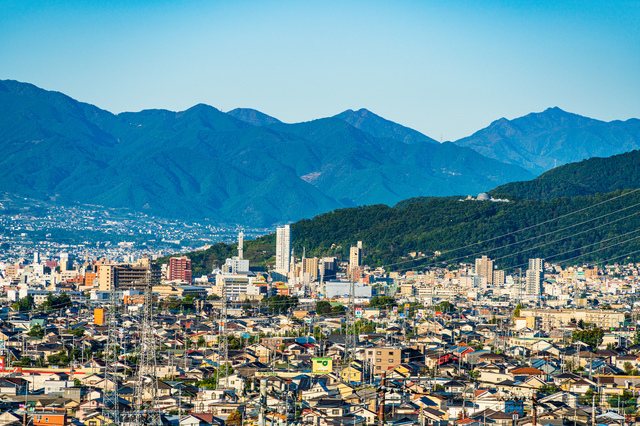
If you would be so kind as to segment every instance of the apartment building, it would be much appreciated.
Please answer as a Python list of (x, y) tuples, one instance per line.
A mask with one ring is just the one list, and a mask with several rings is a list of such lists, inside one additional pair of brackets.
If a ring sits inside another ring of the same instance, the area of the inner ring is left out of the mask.
[(598, 327), (606, 329), (620, 326), (625, 320), (623, 313), (607, 310), (569, 309), (521, 309), (520, 316), (525, 318), (532, 317), (540, 318), (540, 324), (543, 329), (552, 329), (568, 325), (573, 320), (577, 322), (581, 321), (594, 324)]
[(384, 371), (386, 372), (389, 368), (393, 368), (402, 362), (402, 351), (400, 348), (386, 347), (379, 347), (377, 348), (367, 349), (365, 353), (366, 361), (373, 370), (374, 375), (379, 375)]

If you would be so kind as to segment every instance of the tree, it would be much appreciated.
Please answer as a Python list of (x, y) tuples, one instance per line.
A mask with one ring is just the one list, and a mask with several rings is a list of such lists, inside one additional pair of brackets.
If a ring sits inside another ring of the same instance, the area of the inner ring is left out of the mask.
[(331, 303), (325, 300), (321, 300), (316, 303), (316, 308), (315, 310), (317, 315), (325, 316), (329, 315), (331, 312)]
[(624, 371), (628, 374), (630, 374), (633, 369), (633, 367), (631, 363), (627, 361), (628, 362), (624, 362), (623, 367)]
[(574, 330), (572, 333), (572, 342), (581, 341), (587, 344), (593, 349), (597, 348), (602, 343), (604, 332), (601, 328), (598, 327), (585, 330)]
[(513, 312), (513, 316), (516, 317), (520, 317), (520, 313), (523, 306), (521, 303), (518, 303), (516, 307)]
[(27, 312), (32, 310), (35, 305), (35, 303), (32, 295), (27, 295), (27, 296), (21, 299), (17, 302), (12, 305), (12, 309), (19, 312)]
[(72, 305), (71, 300), (68, 294), (62, 293), (58, 296), (52, 295), (54, 294), (49, 293), (45, 301), (40, 305), (40, 309), (44, 311), (55, 310), (59, 310), (64, 309)]
[(242, 417), (241, 413), (237, 410), (236, 410), (230, 414), (227, 418), (225, 422), (226, 425), (233, 426), (241, 426), (242, 424)]
[(386, 296), (376, 296), (371, 299), (369, 305), (370, 308), (381, 309), (389, 309), (397, 304), (394, 298)]
[(44, 337), (45, 331), (39, 324), (36, 324), (29, 330), (28, 335), (31, 337), (40, 338)]
[(448, 301), (444, 301), (439, 304), (434, 306), (434, 307), (437, 311), (448, 312), (452, 312), (456, 310), (456, 309), (453, 304), (452, 304)]
[(262, 299), (261, 304), (265, 306), (269, 312), (276, 314), (281, 314), (286, 312), (290, 309), (298, 305), (298, 298), (285, 295), (278, 295), (271, 297)]

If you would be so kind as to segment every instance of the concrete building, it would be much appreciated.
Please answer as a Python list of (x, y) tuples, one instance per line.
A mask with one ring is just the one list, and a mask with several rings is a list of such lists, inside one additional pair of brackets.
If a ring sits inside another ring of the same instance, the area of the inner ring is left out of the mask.
[(586, 323), (592, 323), (599, 327), (606, 329), (620, 326), (625, 320), (623, 313), (606, 310), (570, 309), (522, 309), (520, 312), (520, 317), (529, 318), (539, 318), (542, 328), (547, 329), (552, 329), (569, 325), (574, 319), (576, 323), (581, 320)]
[(493, 285), (493, 279), (494, 261), (483, 254), (482, 258), (475, 259), (475, 274), (485, 276), (489, 285)]
[(142, 290), (146, 287), (147, 275), (149, 271), (149, 278), (151, 286), (160, 284), (161, 276), (161, 269), (157, 264), (151, 263), (148, 258), (144, 258), (133, 264), (102, 264), (98, 265), (99, 290), (104, 291), (110, 291), (112, 285), (115, 285), (116, 289), (121, 290), (131, 289)]
[(308, 273), (312, 281), (318, 280), (319, 263), (319, 259), (316, 257), (312, 258), (303, 258), (302, 267), (302, 274), (307, 274)]
[[(325, 297), (330, 298), (339, 297), (349, 295), (350, 291), (350, 286), (349, 282), (339, 281), (329, 281), (325, 283)], [(372, 287), (361, 282), (355, 282), (354, 287), (355, 297), (371, 298), (373, 294), (373, 289)]]
[(380, 375), (383, 371), (385, 372), (389, 369), (401, 364), (402, 360), (402, 351), (400, 348), (384, 347), (377, 347), (377, 348), (366, 349), (365, 358), (366, 364), (373, 370), (374, 375)]
[(185, 256), (181, 257), (172, 257), (169, 262), (169, 267), (167, 277), (169, 281), (173, 281), (177, 280), (186, 282), (191, 283), (192, 274), (191, 273), (191, 261), (188, 257)]
[(291, 236), (290, 225), (286, 225), (277, 228), (276, 243), (276, 259), (275, 270), (282, 274), (287, 274), (290, 272), (291, 240)]
[(544, 271), (544, 260), (537, 258), (535, 259), (529, 259), (529, 267), (526, 272), (525, 285), (525, 294), (530, 297), (539, 297), (542, 293), (542, 282)]

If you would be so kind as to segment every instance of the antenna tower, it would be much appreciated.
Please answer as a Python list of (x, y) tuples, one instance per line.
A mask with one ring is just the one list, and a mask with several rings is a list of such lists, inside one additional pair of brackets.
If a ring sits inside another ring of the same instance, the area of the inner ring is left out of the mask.
[(138, 353), (138, 368), (134, 390), (134, 411), (133, 415), (134, 425), (161, 425), (160, 413), (157, 408), (158, 402), (158, 385), (156, 357), (156, 340), (152, 324), (153, 320), (153, 312), (151, 288), (151, 271), (150, 264), (147, 268), (142, 319), (142, 324), (140, 340), (140, 345)]
[(228, 388), (228, 341), (226, 333), (227, 317), (227, 290), (226, 279), (223, 279), (220, 313), (220, 319), (218, 339), (218, 365), (217, 376), (218, 374), (217, 388), (222, 388), (220, 374), (222, 368), (224, 365), (225, 377), (224, 376), (225, 383), (224, 388)]
[(112, 282), (110, 292), (110, 303), (107, 316), (108, 326), (108, 333), (107, 346), (104, 357), (105, 369), (105, 384), (111, 382), (114, 384), (112, 392), (106, 392), (106, 384), (103, 400), (105, 407), (104, 414), (112, 423), (116, 425), (120, 424), (119, 399), (119, 394), (118, 390), (119, 386), (117, 371), (118, 356), (117, 349), (118, 337), (117, 333), (118, 319), (118, 301), (115, 283)]

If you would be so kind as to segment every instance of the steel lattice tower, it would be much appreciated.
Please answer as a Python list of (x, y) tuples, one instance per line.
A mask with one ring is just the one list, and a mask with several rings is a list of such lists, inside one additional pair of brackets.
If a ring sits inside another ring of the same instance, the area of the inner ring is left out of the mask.
[[(153, 312), (151, 286), (151, 274), (150, 269), (147, 269), (146, 280), (139, 347), (138, 354), (138, 368), (134, 390), (134, 399), (133, 403), (134, 411), (132, 418), (134, 425), (161, 425), (160, 413), (157, 408), (158, 400), (158, 382), (156, 365), (156, 340), (152, 324), (153, 320)], [(149, 397), (145, 400), (145, 396)]]
[[(104, 414), (113, 424), (120, 425), (119, 400), (117, 366), (118, 360), (117, 345), (118, 337), (117, 333), (118, 319), (118, 302), (115, 283), (112, 283), (110, 294), (110, 304), (108, 312), (108, 336), (104, 359), (105, 365), (105, 391), (103, 397), (104, 406), (105, 406)], [(115, 384), (112, 392), (107, 392), (106, 387), (110, 380)]]
[(225, 385), (223, 389), (228, 387), (228, 339), (226, 334), (227, 316), (227, 290), (226, 279), (224, 279), (222, 289), (220, 313), (220, 319), (218, 339), (218, 365), (217, 376), (218, 374), (217, 388), (222, 388), (220, 374), (223, 365), (225, 370)]
[(346, 322), (345, 358), (349, 358), (349, 352), (351, 349), (351, 355), (352, 361), (355, 356), (356, 345), (357, 341), (356, 332), (355, 303), (355, 284), (353, 276), (355, 272), (355, 267), (350, 280), (349, 301)]

